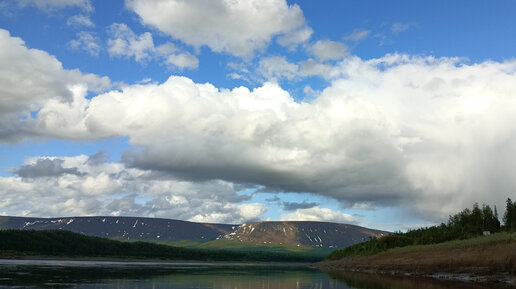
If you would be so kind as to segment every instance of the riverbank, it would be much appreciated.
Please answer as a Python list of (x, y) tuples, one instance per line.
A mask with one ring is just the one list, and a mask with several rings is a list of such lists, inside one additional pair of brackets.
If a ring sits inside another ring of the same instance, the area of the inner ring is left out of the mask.
[(411, 246), (392, 249), (385, 252), (369, 256), (350, 257), (338, 260), (318, 262), (315, 266), (326, 271), (342, 271), (409, 276), (419, 276), (477, 282), (498, 282), (512, 284), (516, 284), (516, 234), (501, 233), (467, 240), (453, 241), (439, 244), (420, 246)]

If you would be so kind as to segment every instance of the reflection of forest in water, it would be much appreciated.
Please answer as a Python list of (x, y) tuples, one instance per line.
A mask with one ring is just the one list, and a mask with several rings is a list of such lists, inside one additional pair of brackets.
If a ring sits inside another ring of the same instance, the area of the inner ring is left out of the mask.
[(0, 259), (0, 288), (18, 287), (49, 288), (135, 288), (143, 289), (150, 288), (168, 288), (177, 289), (181, 288), (246, 289), (266, 288), (271, 289), (307, 289), (311, 288), (326, 289), (447, 289), (455, 288), (466, 289), (496, 288), (491, 286), (479, 286), (454, 282), (450, 283), (436, 280), (384, 277), (373, 275), (366, 275), (343, 273), (333, 273), (327, 274), (315, 269), (300, 266), (296, 267), (288, 266), (227, 265), (179, 264), (161, 264), (113, 263), (109, 265), (100, 262), (88, 263), (77, 262), (69, 263), (57, 261), (48, 261), (35, 265), (27, 261), (20, 264), (12, 263), (4, 265)]
[(259, 288), (282, 289), (290, 288), (349, 289), (342, 282), (330, 278), (321, 271), (304, 267), (272, 266), (227, 266), (177, 265), (135, 266), (128, 265), (95, 267), (67, 266), (6, 266), (0, 265), (0, 286), (20, 286), (27, 287), (31, 286), (53, 288), (177, 288), (205, 288), (222, 289), (231, 288), (252, 289)]
[(427, 278), (397, 277), (393, 276), (346, 272), (338, 271), (340, 272), (328, 272), (328, 275), (332, 278), (341, 281), (351, 288), (360, 289), (504, 289), (515, 289), (516, 287), (508, 284), (483, 284), (471, 282), (467, 282), (442, 280)]

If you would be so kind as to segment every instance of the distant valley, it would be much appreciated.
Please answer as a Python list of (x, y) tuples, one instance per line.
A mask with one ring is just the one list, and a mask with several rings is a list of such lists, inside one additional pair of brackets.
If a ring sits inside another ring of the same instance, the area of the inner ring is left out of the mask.
[(227, 249), (273, 249), (283, 251), (329, 251), (366, 241), (371, 237), (379, 237), (390, 233), (383, 231), (370, 229), (354, 225), (324, 222), (286, 221), (277, 221), (255, 222), (244, 224), (221, 224), (199, 223), (178, 220), (154, 218), (128, 217), (76, 217), (54, 218), (36, 218), (0, 216), (0, 229), (49, 230), (66, 230), (86, 235), (126, 241), (145, 241), (178, 246), (191, 247)]

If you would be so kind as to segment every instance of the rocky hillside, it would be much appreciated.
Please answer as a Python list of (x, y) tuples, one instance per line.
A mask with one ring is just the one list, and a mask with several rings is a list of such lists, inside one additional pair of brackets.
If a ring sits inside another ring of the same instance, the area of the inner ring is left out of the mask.
[(281, 221), (277, 222), (257, 222), (245, 224), (240, 226), (233, 232), (223, 237), (231, 240), (259, 244), (273, 244), (303, 246), (334, 248), (342, 248), (368, 240), (371, 237), (379, 237), (388, 234), (388, 232), (369, 229), (362, 227), (353, 225), (323, 222), (295, 221)]
[(129, 217), (77, 217), (55, 218), (33, 218), (0, 216), (0, 229), (53, 230), (66, 230), (91, 236), (95, 236), (119, 240), (160, 242), (181, 245), (193, 246), (203, 243), (226, 240), (230, 242), (221, 242), (227, 246), (233, 246), (229, 244), (242, 244), (270, 246), (276, 245), (287, 246), (298, 246), (320, 248), (341, 248), (365, 241), (372, 237), (378, 237), (389, 233), (352, 225), (322, 222), (255, 222), (241, 225), (197, 223), (177, 220), (153, 218)]

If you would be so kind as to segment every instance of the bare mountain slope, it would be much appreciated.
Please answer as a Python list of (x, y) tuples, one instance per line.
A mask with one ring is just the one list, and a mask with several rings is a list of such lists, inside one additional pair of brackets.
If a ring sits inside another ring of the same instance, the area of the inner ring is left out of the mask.
[(362, 227), (353, 225), (323, 222), (295, 221), (281, 221), (277, 222), (255, 222), (242, 225), (236, 230), (225, 237), (227, 239), (259, 244), (274, 244), (334, 248), (345, 247), (368, 240), (371, 237), (379, 237), (388, 234), (388, 232), (369, 229)]
[(124, 240), (161, 241), (175, 242), (187, 240), (198, 242), (204, 242), (216, 239), (228, 234), (238, 227), (237, 225), (198, 223), (168, 219), (152, 218), (130, 217), (78, 217), (56, 218), (36, 218), (14, 217), (4, 217), (0, 216), (0, 228), (7, 229), (50, 230), (66, 230), (91, 236), (95, 236), (107, 238)]
[(39, 218), (15, 217), (0, 216), (0, 229), (53, 230), (66, 230), (87, 235), (121, 240), (161, 242), (179, 245), (195, 246), (200, 243), (214, 242), (230, 247), (236, 244), (241, 247), (246, 247), (245, 244), (269, 246), (275, 245), (286, 246), (298, 246), (320, 248), (341, 248), (365, 241), (372, 237), (378, 237), (389, 233), (388, 232), (369, 229), (358, 226), (338, 223), (293, 221), (283, 222), (256, 222), (240, 225), (198, 223), (168, 219), (132, 217), (83, 217)]

